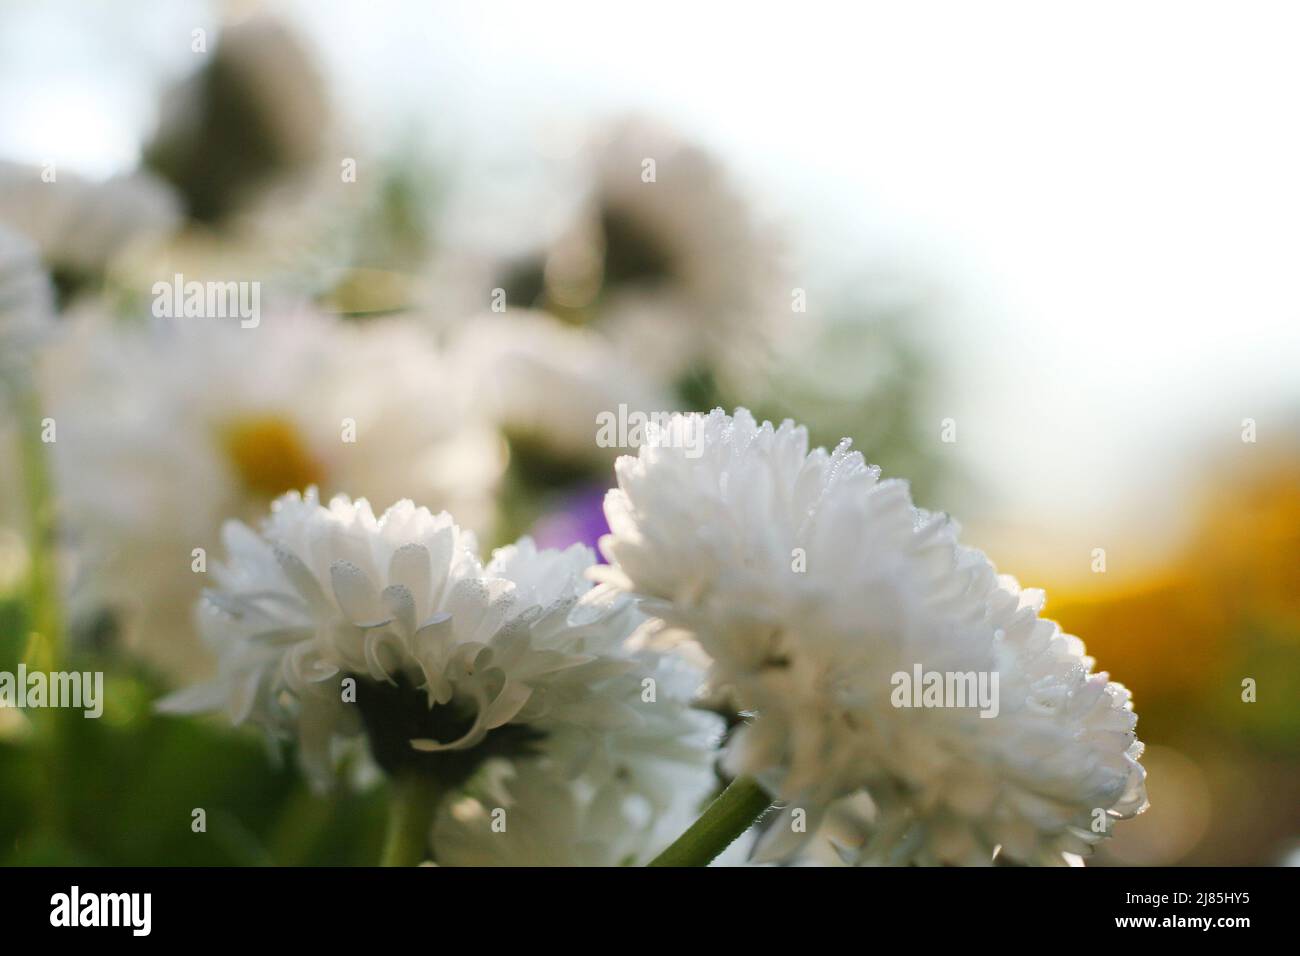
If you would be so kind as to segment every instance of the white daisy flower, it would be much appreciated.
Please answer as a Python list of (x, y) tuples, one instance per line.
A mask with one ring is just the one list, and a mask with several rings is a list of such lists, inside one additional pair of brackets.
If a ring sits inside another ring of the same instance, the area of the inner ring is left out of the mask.
[(330, 126), (330, 105), (325, 83), (311, 50), (290, 27), (272, 15), (255, 14), (223, 27), (214, 50), (203, 59), (203, 67), (168, 91), (165, 97), (159, 127), (145, 151), (145, 164), (175, 185), (183, 197), (190, 217), (207, 223), (223, 220), (258, 198), (262, 192), (309, 170), (324, 152)]
[(784, 270), (778, 246), (755, 221), (754, 212), (718, 162), (665, 127), (632, 118), (610, 129), (594, 146), (572, 221), (538, 258), (522, 257), (503, 279), (504, 285), (522, 305), (541, 305), (573, 321), (589, 324), (611, 341), (617, 352), (660, 382), (671, 384), (705, 366), (736, 382), (747, 377), (765, 355), (783, 315), (789, 316), (791, 290), (782, 280)]
[(112, 605), (123, 619), (127, 644), (156, 666), (182, 681), (204, 676), (212, 663), (192, 627), (191, 610), (205, 582), (201, 558), (215, 553), (225, 518), (255, 519), (278, 494), (316, 484), (330, 492), (350, 488), (394, 499), (409, 491), (460, 511), (472, 527), (486, 528), (494, 513), (493, 491), (505, 458), (499, 437), (473, 413), (454, 368), (412, 327), (396, 321), (355, 325), (307, 313), (265, 313), (256, 328), (242, 328), (233, 320), (183, 320), (136, 328), (85, 321), (49, 355), (44, 374), (49, 413), (59, 422), (54, 466), (68, 526), (78, 530), (92, 567), (86, 600)]
[[(718, 161), (665, 128), (632, 119), (614, 129), (598, 155), (591, 206), (600, 234), (605, 281), (612, 291), (605, 328), (615, 340), (627, 342), (644, 361), (675, 361), (700, 353), (725, 371), (744, 372), (740, 360), (756, 358), (736, 343), (752, 343), (756, 350), (766, 343), (783, 307), (788, 308), (790, 291), (781, 287), (779, 251), (771, 237), (756, 225), (753, 211)], [(646, 161), (653, 162), (653, 181), (647, 182)]]
[[(606, 508), (612, 533), (601, 544), (612, 565), (592, 573), (640, 597), (643, 611), (663, 619), (662, 633), (693, 636), (712, 659), (711, 682), (729, 689), (752, 719), (731, 740), (725, 762), (733, 773), (755, 777), (785, 804), (756, 850), (760, 858), (786, 855), (813, 831), (832, 801), (865, 791), (873, 805), (868, 841), (851, 851), (862, 862), (989, 863), (996, 854), (1025, 863), (1057, 862), (1088, 851), (1115, 818), (1132, 816), (1146, 804), (1129, 691), (1093, 670), (1082, 643), (1039, 616), (1044, 596), (998, 576), (984, 554), (959, 545), (954, 521), (913, 508), (905, 482), (886, 481), (844, 442), (832, 453), (808, 449), (806, 431), (788, 421), (776, 428), (739, 409), (734, 419), (717, 409), (708, 416), (678, 416), (658, 443), (618, 462), (619, 488), (609, 493)], [(997, 676), (997, 716), (983, 717), (976, 707), (902, 707), (895, 676), (923, 672)]]
[(277, 499), (259, 533), (236, 521), (224, 528), (228, 562), (214, 569), (215, 586), (206, 593), (202, 615), (203, 633), (221, 661), (215, 681), (174, 695), (164, 706), (174, 712), (223, 708), (235, 723), (250, 721), (281, 737), (298, 739), (303, 765), (317, 781), (327, 780), (341, 749), (364, 734), (373, 760), (395, 777), (409, 771), (431, 775), (447, 788), (462, 786), (489, 757), (525, 762), (542, 758), (567, 778), (585, 772), (602, 781), (630, 781), (638, 748), (672, 758), (693, 747), (705, 715), (685, 716), (680, 701), (642, 703), (642, 681), (655, 678), (654, 657), (630, 655), (623, 644), (637, 621), (631, 603), (591, 589), (583, 574), (595, 558), (588, 548), (539, 552), (528, 538), (496, 552), (486, 566), (479, 562), (473, 535), (461, 530), (446, 512), (436, 515), (403, 499), (376, 519), (367, 501), (339, 496), (323, 508), (314, 490)]

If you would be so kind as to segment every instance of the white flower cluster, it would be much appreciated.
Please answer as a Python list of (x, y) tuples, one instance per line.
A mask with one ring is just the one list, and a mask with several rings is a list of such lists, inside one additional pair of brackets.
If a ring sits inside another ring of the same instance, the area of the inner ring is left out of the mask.
[[(585, 580), (594, 556), (583, 546), (541, 552), (526, 538), (497, 552), (485, 566), (476, 557), (474, 536), (441, 515), (402, 500), (376, 519), (367, 501), (337, 497), (323, 508), (313, 492), (280, 497), (260, 532), (233, 521), (223, 531), (230, 560), (212, 571), (216, 581), (201, 609), (203, 634), (220, 659), (217, 679), (175, 694), (162, 705), (175, 713), (223, 708), (235, 723), (253, 722), (280, 738), (299, 740), (302, 763), (315, 780), (327, 783), (339, 758), (363, 737), (375, 762), (392, 775), (410, 769), (436, 777), (448, 788), (462, 787), (491, 759), (506, 761), (513, 774), (512, 791), (547, 786), (546, 781), (572, 781), (585, 818), (599, 822), (583, 838), (600, 843), (604, 833), (623, 855), (643, 856), (650, 843), (628, 843), (635, 832), (650, 840), (662, 815), (708, 790), (716, 717), (688, 709), (696, 683), (653, 653), (629, 651), (625, 641), (639, 621), (631, 602)], [(463, 817), (441, 822), (453, 852), (474, 859), (493, 834)], [(545, 840), (528, 858), (562, 864), (575, 851), (557, 827), (540, 834), (516, 825), (522, 839)], [(639, 827), (627, 826), (632, 803), (646, 811)], [(555, 813), (577, 812), (575, 802), (552, 806)]]
[[(905, 483), (885, 480), (844, 442), (832, 453), (809, 449), (806, 431), (788, 421), (776, 428), (739, 409), (734, 418), (716, 410), (699, 422), (677, 415), (671, 429), (703, 428), (703, 454), (687, 455), (684, 443), (665, 440), (617, 463), (619, 489), (610, 492), (605, 507), (612, 532), (601, 545), (612, 566), (595, 569), (598, 578), (640, 597), (642, 610), (658, 619), (659, 640), (694, 638), (711, 658), (709, 681), (752, 717), (731, 739), (725, 761), (731, 773), (753, 775), (777, 797), (807, 814), (800, 829), (776, 820), (756, 850), (759, 859), (787, 856), (799, 846), (834, 802), (864, 792), (870, 797), (868, 840), (843, 852), (861, 863), (989, 864), (996, 855), (1028, 864), (1055, 863), (1089, 850), (1116, 818), (1132, 816), (1145, 806), (1144, 775), (1128, 691), (1094, 670), (1081, 642), (1039, 615), (1044, 597), (998, 575), (984, 554), (959, 545), (953, 520), (914, 508)], [(928, 671), (998, 675), (999, 709), (991, 720), (970, 707), (902, 708), (894, 705), (892, 676), (920, 665)]]
[[(31, 647), (52, 659), (130, 655), (123, 686), (185, 686), (159, 704), (168, 713), (216, 712), (292, 747), (313, 785), (388, 777), (394, 801), (383, 861), (471, 865), (619, 865), (647, 863), (684, 831), (728, 776), (740, 780), (665, 859), (704, 864), (760, 814), (753, 860), (807, 862), (832, 852), (854, 864), (1061, 863), (1083, 854), (1146, 801), (1130, 695), (1041, 613), (1044, 601), (959, 543), (955, 522), (914, 508), (907, 484), (885, 480), (848, 446), (811, 450), (803, 427), (756, 422), (749, 412), (671, 415), (667, 409), (759, 400), (871, 443), (897, 462), (926, 459), (910, 428), (928, 365), (900, 333), (912, 301), (853, 272), (852, 301), (828, 294), (835, 281), (789, 250), (722, 163), (667, 128), (632, 116), (580, 151), (570, 128), (497, 158), (491, 141), (446, 164), (419, 138), (370, 150), (333, 106), (309, 45), (277, 17), (251, 16), (225, 22), (209, 53), (204, 29), (191, 36), (195, 69), (171, 89), (137, 167), (100, 182), (60, 168), (0, 162), (0, 525), (28, 526), (27, 538), (0, 526), (5, 603), (29, 582)], [(639, 444), (639, 454), (618, 459), (601, 565), (587, 546), (545, 551), (527, 537), (482, 557), (475, 534), (593, 540), (609, 461)], [(920, 683), (924, 674), (969, 677), (991, 706), (898, 692), (898, 676)], [(122, 738), (146, 748), (154, 738), (143, 719)]]

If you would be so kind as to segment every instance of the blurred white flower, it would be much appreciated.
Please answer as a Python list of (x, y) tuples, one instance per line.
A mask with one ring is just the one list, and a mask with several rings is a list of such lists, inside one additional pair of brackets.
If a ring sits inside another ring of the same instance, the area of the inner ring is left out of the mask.
[(417, 330), (397, 321), (355, 325), (307, 313), (266, 313), (256, 328), (242, 328), (236, 320), (189, 319), (132, 328), (85, 319), (48, 355), (43, 374), (50, 413), (58, 422), (55, 469), (68, 527), (76, 529), (92, 569), (81, 601), (111, 604), (124, 617), (126, 643), (167, 673), (187, 681), (206, 672), (212, 663), (194, 633), (190, 613), (206, 577), (194, 570), (197, 547), (212, 555), (226, 517), (252, 519), (282, 492), (317, 485), (330, 492), (348, 488), (392, 499), (409, 492), (457, 510), (472, 527), (484, 528), (493, 517), (493, 489), (504, 465), (501, 441), (472, 411), (455, 371)]
[[(711, 683), (731, 689), (741, 709), (754, 717), (730, 741), (725, 763), (733, 773), (754, 775), (786, 804), (755, 851), (760, 859), (788, 855), (813, 831), (832, 802), (865, 789), (872, 806), (861, 845), (846, 850), (857, 862), (989, 863), (997, 846), (1004, 857), (1027, 863), (1057, 863), (1102, 839), (1092, 824), (1139, 813), (1146, 801), (1129, 691), (1093, 670), (1082, 643), (1039, 615), (1044, 596), (998, 576), (984, 554), (959, 545), (954, 521), (913, 508), (905, 482), (885, 480), (847, 445), (808, 452), (806, 431), (786, 420), (778, 429), (740, 408), (734, 419), (721, 412), (673, 419), (671, 429), (704, 428), (703, 455), (670, 438), (618, 462), (619, 488), (609, 493), (606, 508), (611, 530), (601, 547), (613, 565), (592, 573), (641, 597), (642, 610), (663, 620), (659, 640), (682, 634), (695, 638), (712, 659)], [(989, 719), (970, 707), (901, 708), (893, 706), (894, 675), (920, 665), (928, 671), (998, 675), (998, 714)]]
[(175, 231), (180, 221), (179, 202), (168, 185), (144, 172), (116, 176), (100, 182), (88, 180), (70, 171), (55, 168), (53, 181), (44, 181), (41, 168), (0, 161), (0, 223), (26, 235), (36, 244), (48, 269), (72, 280), (99, 274), (116, 257), (134, 244), (162, 239)]
[(597, 446), (598, 414), (616, 411), (621, 403), (647, 413), (670, 409), (670, 399), (634, 364), (615, 352), (605, 340), (589, 331), (568, 326), (543, 312), (514, 309), (502, 314), (485, 313), (466, 322), (455, 335), (449, 348), (453, 361), (468, 371), (476, 405), (506, 432), (535, 441), (553, 451), (580, 460), (610, 459), (618, 452)]
[[(713, 372), (732, 385), (748, 380), (768, 356), (773, 339), (792, 305), (779, 248), (719, 163), (666, 128), (641, 119), (629, 119), (610, 128), (592, 144), (585, 161), (575, 164), (562, 191), (572, 195), (568, 210), (545, 217), (560, 220), (532, 253), (507, 252), (509, 264), (496, 270), (512, 306), (540, 307), (600, 333), (624, 362), (635, 363), (644, 375), (668, 388), (701, 371)], [(486, 279), (478, 278), (480, 300), (488, 294)]]
[(52, 288), (40, 261), (36, 246), (25, 237), (0, 225), (0, 379), (26, 370), (31, 357), (31, 350), (50, 332), (54, 313)]
[(548, 266), (548, 281), (562, 288), (567, 276), (584, 260), (583, 249), (590, 249), (603, 269), (601, 328), (626, 354), (671, 381), (703, 359), (725, 376), (743, 380), (764, 355), (781, 318), (790, 316), (790, 289), (782, 283), (780, 252), (772, 236), (757, 226), (754, 211), (718, 162), (665, 127), (640, 119), (630, 119), (616, 126), (596, 153), (587, 212), (576, 234), (561, 243)]
[[(278, 498), (259, 533), (236, 521), (223, 529), (229, 561), (214, 568), (215, 587), (206, 592), (202, 616), (205, 637), (221, 661), (216, 680), (175, 694), (162, 706), (178, 712), (223, 708), (235, 723), (250, 720), (278, 736), (297, 739), (305, 769), (318, 781), (327, 781), (338, 753), (364, 733), (373, 760), (393, 775), (412, 770), (433, 775), (450, 789), (466, 783), (487, 760), (538, 761), (568, 779), (585, 772), (612, 796), (644, 775), (635, 761), (659, 757), (707, 767), (707, 715), (687, 713), (681, 697), (642, 695), (643, 681), (658, 674), (654, 655), (633, 656), (623, 645), (638, 620), (630, 601), (590, 587), (583, 574), (595, 558), (586, 547), (539, 552), (528, 538), (496, 551), (486, 567), (478, 561), (474, 536), (461, 530), (445, 512), (436, 515), (403, 499), (377, 519), (366, 501), (339, 496), (322, 508), (314, 491)], [(356, 682), (349, 699), (347, 679)]]
[(145, 150), (145, 164), (173, 183), (182, 195), (190, 217), (205, 222), (221, 221), (259, 197), (261, 192), (305, 172), (322, 156), (329, 131), (330, 111), (325, 84), (312, 51), (286, 23), (271, 15), (255, 14), (223, 27), (215, 48), (202, 59), (203, 66), (171, 89), (165, 97), (158, 129)]

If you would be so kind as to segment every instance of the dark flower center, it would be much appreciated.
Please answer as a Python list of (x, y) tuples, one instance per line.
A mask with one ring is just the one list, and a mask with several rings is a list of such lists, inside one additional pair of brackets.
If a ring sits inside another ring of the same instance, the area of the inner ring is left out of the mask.
[(415, 739), (431, 739), (446, 743), (460, 738), (472, 727), (476, 717), (475, 704), (454, 698), (448, 704), (429, 707), (427, 695), (404, 676), (397, 676), (395, 685), (357, 676), (357, 702), (375, 760), (386, 773), (394, 777), (413, 772), (434, 777), (446, 788), (462, 786), (486, 760), (493, 757), (516, 758), (533, 755), (543, 734), (529, 726), (509, 724), (490, 731), (479, 744), (464, 750), (429, 752), (417, 750), (409, 742)]

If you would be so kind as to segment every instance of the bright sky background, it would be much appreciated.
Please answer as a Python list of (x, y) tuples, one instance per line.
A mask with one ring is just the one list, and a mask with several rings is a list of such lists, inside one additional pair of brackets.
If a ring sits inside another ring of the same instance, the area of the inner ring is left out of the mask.
[[(1181, 490), (1212, 472), (1218, 454), (1239, 454), (1241, 419), (1258, 419), (1261, 446), (1297, 428), (1300, 370), (1300, 4), (1159, 2), (801, 3), (765, 9), (762, 4), (561, 2), (301, 2), (287, 3), (320, 47), (359, 135), (391, 136), (414, 117), (482, 163), (544, 129), (639, 108), (662, 115), (724, 156), (768, 213), (794, 225), (810, 247), (864, 260), (895, 260), (944, 285), (948, 312), (934, 353), (945, 369), (933, 417), (958, 419), (958, 454), (989, 505), (978, 530), (1005, 567), (1024, 557), (1085, 568), (1090, 549), (1115, 540), (1162, 542), (1180, 526)], [(0, 37), (0, 154), (67, 161), (101, 174), (128, 164), (150, 122), (155, 85), (187, 65), (189, 29), (219, 23), (210, 4), (147, 2), (5, 5)], [(1036, 552), (1021, 529), (1049, 531)]]

